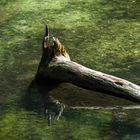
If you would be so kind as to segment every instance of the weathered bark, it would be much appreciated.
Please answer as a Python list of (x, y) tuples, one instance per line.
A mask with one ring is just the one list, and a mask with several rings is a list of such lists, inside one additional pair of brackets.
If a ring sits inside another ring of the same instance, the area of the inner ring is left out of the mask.
[(45, 36), (43, 40), (43, 52), (41, 61), (38, 70), (36, 77), (37, 82), (38, 81), (42, 81), (40, 80), (44, 79), (49, 82), (49, 80), (51, 81), (64, 82), (68, 82), (87, 89), (105, 93), (108, 94), (119, 97), (124, 98), (140, 103), (140, 88), (139, 86), (128, 81), (120, 78), (90, 69), (83, 66), (75, 62), (71, 61), (69, 56), (66, 50), (59, 40), (55, 38), (53, 38), (53, 45), (49, 46), (48, 43), (48, 30), (47, 28)]
[(55, 62), (50, 63), (47, 68), (44, 69), (43, 75), (48, 79), (50, 79), (59, 80), (63, 82), (68, 82), (84, 88), (100, 92), (102, 92), (113, 95), (113, 96), (117, 96), (129, 99), (135, 101), (140, 101), (140, 87), (132, 83), (122, 79), (96, 71), (89, 69), (83, 66), (71, 61), (59, 62), (55, 61)]

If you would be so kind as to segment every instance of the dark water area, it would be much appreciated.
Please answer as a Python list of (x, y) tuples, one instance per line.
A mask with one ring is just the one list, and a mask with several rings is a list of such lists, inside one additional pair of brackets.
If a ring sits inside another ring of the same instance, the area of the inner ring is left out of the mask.
[[(41, 46), (45, 25), (48, 24), (50, 29), (51, 36), (58, 37), (67, 49), (72, 60), (91, 68), (97, 70), (120, 77), (140, 85), (140, 27), (140, 2), (137, 0), (86, 0), (62, 0), (26, 0), (22, 1), (18, 0), (1, 0), (0, 3), (0, 84), (0, 140), (113, 140), (140, 140), (140, 109), (130, 108), (133, 106), (138, 106), (138, 104), (119, 98), (83, 89), (67, 83), (62, 84), (51, 92), (52, 95), (67, 106), (59, 120), (53, 117), (52, 126), (48, 126), (48, 122), (43, 113), (43, 102), (35, 86), (29, 91), (29, 86), (32, 80), (34, 79), (41, 56)], [(90, 110), (82, 109), (73, 109), (69, 106), (93, 106), (91, 107), (101, 106), (105, 108)], [(115, 108), (117, 106), (123, 106), (128, 107), (127, 109)], [(109, 106), (114, 108), (106, 108)]]

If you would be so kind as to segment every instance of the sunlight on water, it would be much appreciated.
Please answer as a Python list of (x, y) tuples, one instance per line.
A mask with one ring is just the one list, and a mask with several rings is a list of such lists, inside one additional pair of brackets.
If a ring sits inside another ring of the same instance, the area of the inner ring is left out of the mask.
[[(139, 35), (140, 31), (139, 16), (139, 0), (93, 0), (62, 0), (26, 0), (22, 1), (18, 0), (1, 0), (0, 3), (0, 60), (0, 140), (84, 140), (140, 140), (140, 110), (138, 109), (124, 110), (119, 108), (107, 110), (106, 109), (94, 110), (75, 110), (67, 107), (59, 121), (56, 120), (56, 118), (52, 118), (52, 126), (48, 127), (48, 123), (43, 113), (43, 104), (40, 96), (35, 88), (31, 89), (31, 94), (28, 94), (29, 86), (32, 80), (34, 79), (41, 56), (41, 46), (45, 25), (48, 24), (50, 29), (50, 35), (58, 37), (68, 50), (72, 59), (73, 60), (86, 66), (100, 71), (118, 76), (140, 85), (140, 48)], [(96, 106), (135, 105), (134, 103), (121, 99), (102, 94), (98, 94), (92, 91), (85, 90), (69, 84), (64, 84), (50, 93), (67, 105), (80, 106)]]

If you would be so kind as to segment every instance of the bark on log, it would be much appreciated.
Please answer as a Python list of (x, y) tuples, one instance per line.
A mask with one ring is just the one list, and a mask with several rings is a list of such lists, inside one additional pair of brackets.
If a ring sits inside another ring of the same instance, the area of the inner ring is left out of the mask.
[(75, 62), (71, 61), (70, 57), (65, 48), (60, 42), (58, 39), (53, 37), (53, 45), (48, 45), (48, 41), (49, 37), (48, 33), (48, 29), (46, 26), (46, 33), (44, 38), (43, 39), (43, 51), (41, 61), (37, 71), (36, 80), (38, 81), (42, 81), (40, 80), (44, 79), (49, 82), (50, 80), (55, 85), (57, 80), (58, 84), (60, 82), (68, 82), (87, 89), (96, 91), (101, 92), (115, 96), (131, 100), (132, 101), (140, 103), (140, 86), (123, 79), (110, 75), (97, 71), (90, 69), (79, 64)]

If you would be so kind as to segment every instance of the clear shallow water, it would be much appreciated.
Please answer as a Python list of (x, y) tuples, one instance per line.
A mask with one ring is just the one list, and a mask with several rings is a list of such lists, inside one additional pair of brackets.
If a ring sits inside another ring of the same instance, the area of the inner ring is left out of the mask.
[[(126, 1), (114, 0), (107, 0), (103, 1), (99, 0), (94, 1), (90, 0), (85, 1), (81, 0), (76, 1), (72, 0), (63, 0), (65, 1), (51, 0), (25, 0), (24, 2), (8, 0), (1, 0), (0, 5), (0, 61), (0, 139), (5, 140), (31, 140), (56, 140), (60, 139), (71, 140), (113, 140), (140, 140), (140, 109), (126, 110), (119, 110), (121, 109), (109, 110), (104, 109), (98, 110), (78, 110), (66, 109), (59, 121), (55, 120), (54, 119), (52, 128), (48, 127), (46, 119), (44, 118), (41, 98), (35, 89), (32, 89), (30, 96), (28, 93), (28, 88), (36, 72), (41, 55), (41, 43), (45, 25), (49, 25), (51, 34), (52, 34), (60, 39), (68, 50), (72, 59), (88, 67), (121, 77), (140, 85), (140, 51), (139, 34), (140, 30), (139, 17), (139, 1), (130, 0)], [(90, 105), (88, 106), (104, 105), (108, 106), (115, 105), (133, 105), (134, 103), (108, 96), (103, 94), (99, 94), (67, 84), (65, 84), (52, 91), (52, 94), (66, 104), (71, 105)]]

